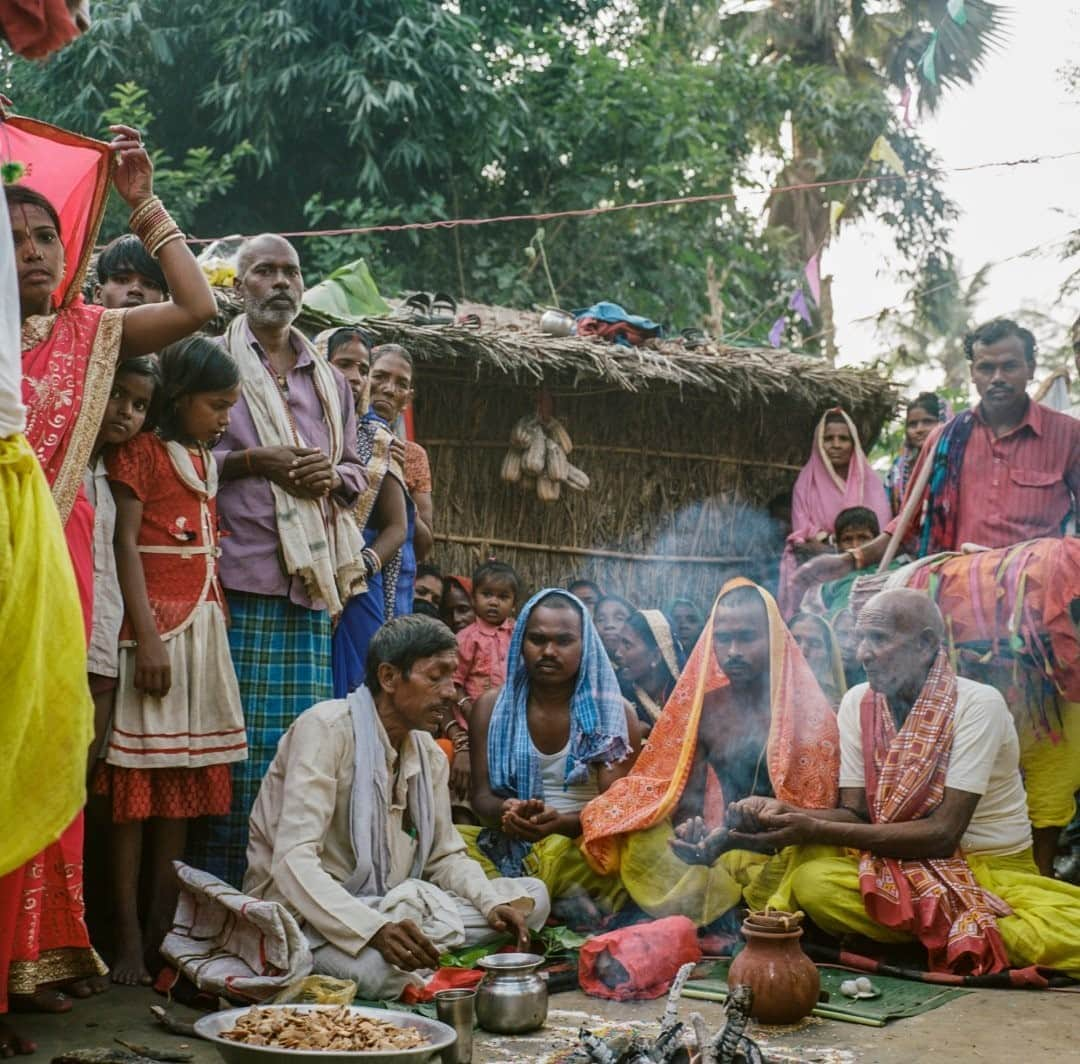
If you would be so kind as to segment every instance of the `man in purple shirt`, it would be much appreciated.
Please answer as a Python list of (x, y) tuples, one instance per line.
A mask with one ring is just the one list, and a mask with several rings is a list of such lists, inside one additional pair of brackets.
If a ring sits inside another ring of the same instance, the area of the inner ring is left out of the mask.
[(189, 851), (191, 862), (238, 887), (244, 874), (249, 812), (280, 738), (303, 710), (333, 696), (331, 665), (332, 618), (348, 598), (354, 566), (348, 551), (352, 536), (363, 546), (350, 511), (367, 482), (356, 452), (356, 420), (349, 385), (338, 372), (320, 359), (309, 342), (292, 326), (301, 306), (303, 283), (297, 252), (288, 241), (271, 234), (246, 240), (238, 255), (235, 286), (243, 301), (244, 314), (231, 325), (224, 342), (241, 366), (244, 393), (232, 412), (230, 427), (214, 449), (221, 481), (217, 502), (222, 532), (220, 570), (230, 616), (230, 646), (244, 706), (249, 753), (247, 761), (234, 765), (232, 809), (230, 816), (211, 820)]

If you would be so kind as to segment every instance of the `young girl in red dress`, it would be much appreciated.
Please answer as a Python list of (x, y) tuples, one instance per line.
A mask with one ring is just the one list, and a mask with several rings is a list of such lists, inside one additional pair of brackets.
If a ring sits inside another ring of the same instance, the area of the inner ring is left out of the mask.
[[(230, 410), (240, 395), (240, 370), (224, 349), (203, 337), (192, 337), (161, 352), (161, 401), (156, 432), (139, 434), (112, 454), (106, 463), (117, 510), (116, 538), (117, 568), (125, 606), (116, 701), (102, 768), (95, 789), (111, 798), (117, 949), (112, 979), (132, 985), (151, 981), (146, 959), (156, 955), (175, 906), (176, 888), (171, 862), (182, 857), (190, 818), (228, 813), (231, 801), (230, 763), (246, 758), (246, 740), (239, 692), (229, 652), (223, 597), (217, 575), (217, 468), (209, 449), (228, 426)], [(149, 910), (144, 921), (138, 919), (139, 875), (144, 839), (151, 848)]]

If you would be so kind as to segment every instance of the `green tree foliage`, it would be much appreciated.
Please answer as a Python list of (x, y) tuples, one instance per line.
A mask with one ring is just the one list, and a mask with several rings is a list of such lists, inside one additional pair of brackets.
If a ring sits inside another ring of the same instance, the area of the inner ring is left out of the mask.
[[(932, 268), (948, 240), (954, 210), (937, 191), (931, 164), (915, 137), (903, 136), (888, 108), (887, 91), (919, 82), (919, 108), (934, 109), (948, 86), (972, 82), (988, 53), (1003, 41), (1002, 7), (983, 0), (966, 0), (962, 26), (950, 16), (944, 0), (772, 0), (755, 6), (724, 4), (701, 12), (694, 4), (684, 17), (734, 33), (757, 49), (763, 63), (785, 63), (806, 74), (807, 90), (796, 98), (807, 106), (793, 108), (791, 116), (793, 152), (781, 174), (781, 185), (830, 180), (840, 166), (850, 175), (856, 159), (844, 157), (853, 146), (856, 157), (863, 150), (864, 136), (849, 138), (861, 119), (874, 126), (888, 137), (914, 175), (905, 185), (856, 187), (847, 199), (843, 218), (849, 223), (866, 214), (880, 214), (895, 233), (897, 250), (909, 261), (909, 280)], [(795, 233), (804, 259), (826, 247), (830, 238), (830, 192), (809, 190), (776, 197), (771, 208), (773, 224), (785, 224)], [(826, 354), (833, 355), (831, 285), (825, 281), (821, 311)], [(922, 56), (933, 42), (936, 72), (933, 80), (919, 75)]]
[(919, 280), (909, 291), (900, 307), (882, 312), (877, 321), (878, 328), (890, 344), (891, 352), (884, 364), (890, 375), (909, 380), (920, 370), (933, 367), (943, 374), (944, 387), (952, 392), (965, 391), (969, 378), (963, 337), (977, 325), (976, 307), (988, 283), (991, 264), (986, 264), (969, 277), (961, 277), (952, 255), (931, 255)]
[(720, 4), (694, 15), (737, 28), (741, 35), (758, 43), (767, 57), (784, 57), (802, 66), (832, 67), (857, 85), (903, 87), (912, 80), (931, 41), (935, 40), (935, 80), (920, 79), (919, 109), (934, 111), (948, 87), (971, 84), (991, 52), (1005, 43), (1006, 9), (1002, 4), (981, 0), (965, 0), (960, 23), (949, 15), (948, 0), (773, 0), (760, 4)]
[[(415, 0), (186, 0), (97, 0), (94, 31), (44, 65), (17, 64), (9, 90), (19, 109), (76, 129), (99, 132), (106, 111), (151, 109), (150, 140), (175, 163), (160, 160), (164, 170), (198, 177), (207, 194), (200, 198), (187, 180), (159, 182), (187, 224), (202, 235), (522, 214), (717, 193), (737, 193), (736, 200), (544, 222), (544, 246), (561, 304), (576, 307), (603, 297), (678, 325), (697, 324), (709, 310), (705, 276), (713, 263), (727, 335), (760, 342), (805, 262), (806, 209), (820, 230), (822, 196), (759, 215), (744, 194), (781, 180), (843, 180), (857, 175), (876, 136), (885, 131), (916, 177), (861, 185), (852, 195), (847, 216), (884, 215), (901, 255), (918, 260), (946, 242), (950, 206), (940, 194), (929, 155), (916, 137), (898, 127), (886, 93), (896, 61), (882, 74), (880, 53), (861, 44), (862, 21), (839, 18), (825, 0), (769, 5), (776, 8), (820, 7), (828, 16), (818, 44), (785, 50), (769, 46), (750, 24), (717, 21), (705, 5), (585, 0), (463, 0), (454, 5)], [(525, 223), (306, 241), (301, 253), (311, 275), (363, 254), (383, 289), (445, 289), (484, 301), (518, 303), (551, 301), (543, 270), (525, 254), (538, 225)], [(797, 133), (794, 158), (783, 148), (787, 122)], [(847, 58), (865, 52), (873, 78)]]
[[(251, 147), (245, 140), (219, 155), (206, 146), (189, 147), (179, 165), (164, 150), (152, 148), (150, 153), (155, 165), (155, 190), (169, 206), (170, 211), (181, 226), (189, 230), (200, 207), (218, 197), (225, 196), (235, 183), (237, 163), (251, 154)], [(144, 131), (152, 140), (156, 118), (147, 101), (148, 92), (131, 81), (117, 86), (110, 95), (112, 101), (101, 117), (100, 125), (103, 130), (114, 124), (125, 124)], [(103, 229), (105, 233), (122, 232), (126, 226), (127, 208), (114, 196), (110, 201)]]

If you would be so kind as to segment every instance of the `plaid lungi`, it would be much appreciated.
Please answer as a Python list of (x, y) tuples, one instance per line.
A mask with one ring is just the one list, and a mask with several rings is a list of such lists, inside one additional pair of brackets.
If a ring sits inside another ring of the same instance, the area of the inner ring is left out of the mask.
[(193, 827), (187, 853), (188, 863), (211, 874), (239, 889), (246, 866), (248, 819), (263, 778), (275, 754), (278, 742), (300, 713), (315, 704), (333, 697), (331, 658), (331, 622), (328, 612), (307, 609), (291, 603), (287, 598), (228, 591), (226, 597), (230, 616), (229, 643), (244, 711), (248, 748), (248, 760), (232, 764), (233, 796), (229, 816), (206, 818)]

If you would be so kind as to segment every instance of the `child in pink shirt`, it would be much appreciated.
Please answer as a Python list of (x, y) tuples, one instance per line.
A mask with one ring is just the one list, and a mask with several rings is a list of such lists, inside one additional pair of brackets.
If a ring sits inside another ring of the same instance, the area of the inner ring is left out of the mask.
[(474, 572), (472, 597), (476, 620), (457, 633), (458, 663), (454, 676), (458, 699), (452, 714), (446, 714), (442, 733), (453, 743), (450, 783), (455, 822), (475, 823), (468, 809), (470, 778), (468, 722), (473, 702), (486, 691), (501, 687), (506, 679), (507, 658), (514, 626), (513, 616), (520, 589), (519, 577), (512, 567), (504, 563), (488, 560)]
[(458, 633), (458, 665), (453, 680), (471, 704), (486, 691), (500, 687), (506, 679), (506, 664), (513, 628), (513, 615), (520, 587), (519, 579), (513, 568), (505, 563), (490, 561), (480, 566), (473, 575), (473, 602), (476, 620)]

